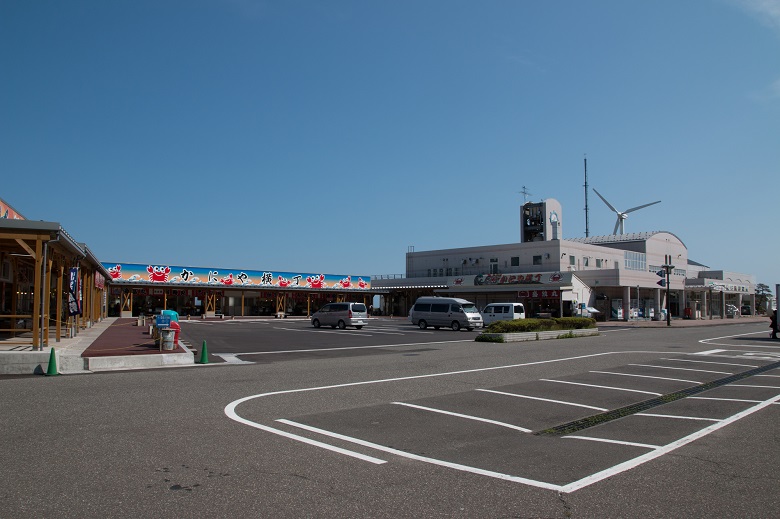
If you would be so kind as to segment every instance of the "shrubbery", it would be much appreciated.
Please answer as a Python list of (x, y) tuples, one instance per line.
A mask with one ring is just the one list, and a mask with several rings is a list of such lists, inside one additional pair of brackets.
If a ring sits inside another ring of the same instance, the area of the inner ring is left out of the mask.
[(497, 321), (491, 324), (482, 331), (485, 333), (509, 333), (532, 332), (555, 330), (568, 330), (592, 328), (596, 328), (596, 320), (592, 318), (574, 317), (565, 317), (563, 318), (538, 318), (520, 319), (508, 321)]

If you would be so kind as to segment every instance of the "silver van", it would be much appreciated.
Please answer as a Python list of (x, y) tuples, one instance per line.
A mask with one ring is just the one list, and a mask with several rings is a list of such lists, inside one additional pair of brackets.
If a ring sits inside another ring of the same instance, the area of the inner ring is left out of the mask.
[(311, 316), (312, 325), (316, 328), (323, 326), (330, 326), (334, 328), (344, 329), (348, 326), (353, 326), (357, 329), (361, 329), (368, 322), (368, 313), (365, 304), (353, 302), (345, 302), (341, 303), (329, 303), (323, 306)]
[(482, 314), (485, 327), (495, 321), (521, 319), (525, 319), (525, 312), (523, 304), (515, 302), (516, 303), (493, 303), (489, 304), (483, 309)]
[(442, 297), (419, 297), (409, 312), (408, 320), (422, 329), (432, 326), (435, 330), (441, 327), (449, 327), (455, 331), (465, 328), (469, 331), (483, 326), (482, 317), (475, 305), (471, 302), (463, 299)]

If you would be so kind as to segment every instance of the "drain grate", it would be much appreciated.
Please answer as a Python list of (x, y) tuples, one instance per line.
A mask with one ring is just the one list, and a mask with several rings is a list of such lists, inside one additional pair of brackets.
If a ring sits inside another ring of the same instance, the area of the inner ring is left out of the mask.
[(659, 406), (725, 385), (780, 367), (780, 361), (737, 374), (695, 386), (616, 409), (608, 411), (570, 422), (532, 433), (538, 435), (547, 435), (560, 436), (570, 434), (620, 418), (644, 411)]

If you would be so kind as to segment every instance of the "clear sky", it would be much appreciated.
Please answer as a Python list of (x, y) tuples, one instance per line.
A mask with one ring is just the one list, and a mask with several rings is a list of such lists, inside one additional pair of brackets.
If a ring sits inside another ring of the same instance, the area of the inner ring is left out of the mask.
[[(535, 201), (553, 197), (561, 202), (563, 238), (585, 236), (583, 157), (587, 156), (589, 184), (620, 210), (659, 200), (663, 202), (630, 214), (625, 232), (670, 230), (687, 245), (690, 258), (711, 267), (756, 275), (758, 283), (779, 284), (780, 108), (780, 0), (657, 0), (461, 1), (457, 0), (321, 1), (186, 0), (80, 1), (0, 0), (0, 196), (29, 219), (58, 222), (102, 261), (363, 275), (404, 274), (406, 252), (519, 242), (523, 185)], [(589, 196), (591, 236), (612, 234), (615, 216), (592, 191)]]

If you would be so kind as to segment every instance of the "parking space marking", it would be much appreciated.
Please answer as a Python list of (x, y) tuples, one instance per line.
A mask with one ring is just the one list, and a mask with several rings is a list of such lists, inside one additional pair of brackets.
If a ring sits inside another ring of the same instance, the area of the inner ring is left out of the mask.
[[(403, 457), (458, 470), (566, 493), (570, 493), (631, 469), (675, 450), (779, 401), (780, 394), (766, 400), (759, 401), (753, 406), (722, 420), (693, 417), (681, 417), (673, 415), (656, 415), (661, 418), (675, 418), (695, 420), (712, 420), (717, 422), (664, 446), (607, 440), (587, 439), (591, 441), (600, 441), (652, 449), (652, 452), (635, 457), (567, 484), (560, 485), (507, 474), (413, 454), (382, 445), (284, 419), (274, 420), (280, 423)], [(599, 353), (539, 361), (523, 363), (401, 377), (277, 391), (253, 395), (233, 401), (226, 406), (224, 412), (231, 419), (258, 429), (373, 463), (380, 464), (386, 461), (314, 440), (272, 427), (266, 426), (241, 417), (236, 412), (237, 406), (250, 400), (275, 395), (285, 395), (331, 389), (361, 386), (370, 384), (387, 383), (515, 368), (592, 358), (608, 355), (640, 352), (604, 352)], [(661, 396), (661, 393), (548, 379), (539, 379), (543, 381), (633, 392)], [(435, 412), (440, 410), (398, 402), (392, 403)], [(510, 424), (477, 418), (477, 420), (505, 426)], [(476, 418), (447, 411), (445, 414), (472, 419)], [(746, 387), (775, 388), (775, 386), (759, 386), (745, 386)], [(608, 374), (627, 375), (622, 373), (603, 372)], [(640, 351), (644, 353), (659, 353), (663, 352)], [(587, 437), (577, 438), (572, 435), (571, 439), (584, 439)], [(647, 416), (657, 417), (647, 412)]]
[(780, 389), (780, 386), (769, 386), (759, 385), (737, 384), (731, 384), (730, 387), (740, 387), (757, 388), (776, 389)]
[(531, 396), (486, 389), (475, 389), (478, 391), (508, 396), (535, 400), (555, 403), (591, 409), (601, 411), (607, 411), (607, 409), (588, 405), (570, 402), (563, 401)]
[(720, 374), (732, 375), (735, 373), (729, 372), (713, 371), (688, 368), (683, 368), (664, 366), (651, 365), (641, 364), (627, 364), (630, 366), (646, 367), (663, 369), (688, 371), (705, 373)]
[(740, 399), (729, 398), (709, 397), (702, 397), (692, 396), (688, 399), (705, 400), (724, 401), (735, 402), (752, 403), (756, 403), (761, 402), (760, 400)]
[(532, 432), (532, 430), (518, 426), (497, 421), (469, 415), (462, 414), (444, 410), (421, 406), (413, 404), (401, 402), (390, 402), (393, 404), (441, 414), (453, 416), (466, 419), (488, 423), (499, 426), (521, 431), (521, 432), (528, 433)]
[(651, 413), (636, 413), (632, 416), (654, 417), (661, 418), (680, 419), (689, 420), (697, 420), (706, 421), (719, 422), (720, 419), (707, 418), (703, 417), (693, 417), (685, 416), (671, 415)]
[(351, 442), (402, 457), (466, 472), (477, 474), (551, 490), (560, 491), (562, 486), (548, 483), (477, 468), (418, 455), (381, 445), (302, 424), (284, 419), (280, 419), (276, 421), (295, 427), (298, 427), (311, 432), (314, 432), (345, 441)]
[(657, 396), (662, 396), (662, 393), (659, 393), (646, 391), (631, 389), (591, 384), (581, 383), (566, 381), (550, 379), (540, 379), (540, 381), (576, 385), (581, 386), (615, 390), (621, 391), (632, 392)]
[(570, 493), (623, 472), (630, 470), (640, 465), (669, 453), (694, 441), (710, 434), (766, 407), (780, 401), (780, 395), (777, 395), (723, 420), (648, 453), (617, 465), (561, 487), (561, 492)]
[(701, 384), (704, 382), (683, 379), (679, 379), (653, 376), (632, 374), (625, 373), (621, 373), (602, 371), (589, 371), (592, 373), (604, 374), (622, 376), (641, 378), (645, 378), (662, 380), (683, 382), (690, 383)]
[(595, 437), (591, 437), (574, 435), (561, 436), (562, 439), (575, 439), (607, 443), (630, 446), (652, 449), (657, 449), (661, 448), (661, 446), (649, 444), (616, 440)]
[(255, 364), (248, 361), (241, 360), (243, 359), (238, 358), (238, 354), (230, 353), (213, 353), (214, 356), (222, 358), (224, 362), (231, 364)]
[[(735, 366), (753, 368), (757, 368), (760, 366), (746, 364), (730, 363), (710, 361), (695, 360), (687, 359), (683, 359), (665, 358), (661, 360), (684, 362), (698, 363), (709, 364), (724, 365), (731, 366)], [(701, 355), (701, 353), (697, 353), (694, 355)], [(716, 350), (719, 351), (727, 351), (725, 350)]]
[(418, 346), (442, 344), (447, 344), (465, 342), (473, 342), (472, 338), (465, 340), (449, 341), (423, 342), (417, 343), (391, 344), (368, 346), (338, 347), (329, 348), (288, 350), (257, 352), (237, 353), (236, 355), (246, 356), (249, 355), (267, 355), (278, 354), (301, 353), (323, 352), (332, 351), (363, 349), (375, 349), (401, 347), (412, 346)]

